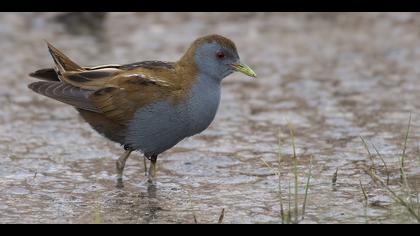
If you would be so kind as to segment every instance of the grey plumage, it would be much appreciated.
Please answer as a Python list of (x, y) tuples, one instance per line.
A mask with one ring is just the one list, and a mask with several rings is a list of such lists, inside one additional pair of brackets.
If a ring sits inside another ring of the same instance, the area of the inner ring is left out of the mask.
[(146, 156), (157, 155), (172, 147), (185, 138), (201, 132), (207, 128), (213, 120), (217, 111), (220, 101), (220, 82), (208, 76), (199, 76), (192, 88), (188, 97), (185, 101), (175, 106), (165, 101), (154, 103), (137, 111), (127, 130), (127, 134), (125, 142), (130, 148), (143, 151)]

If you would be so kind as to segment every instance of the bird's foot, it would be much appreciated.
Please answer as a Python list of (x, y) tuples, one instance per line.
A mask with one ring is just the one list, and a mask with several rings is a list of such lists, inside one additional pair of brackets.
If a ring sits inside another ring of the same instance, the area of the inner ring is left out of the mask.
[(117, 182), (116, 186), (117, 188), (121, 188), (125, 187), (123, 185), (123, 172), (125, 165), (124, 161), (123, 163), (119, 158), (119, 161), (118, 159), (116, 163), (117, 175)]
[(148, 181), (149, 183), (154, 184), (156, 180), (156, 165), (151, 165), (149, 169), (148, 177)]
[(157, 170), (157, 166), (156, 161), (157, 163), (157, 156), (152, 156), (150, 160), (151, 161), (150, 164), (148, 175), (148, 182), (151, 183), (155, 183), (155, 181)]
[(132, 151), (130, 150), (126, 150), (124, 154), (116, 161), (117, 181), (116, 188), (123, 188), (123, 173), (126, 162), (129, 156)]

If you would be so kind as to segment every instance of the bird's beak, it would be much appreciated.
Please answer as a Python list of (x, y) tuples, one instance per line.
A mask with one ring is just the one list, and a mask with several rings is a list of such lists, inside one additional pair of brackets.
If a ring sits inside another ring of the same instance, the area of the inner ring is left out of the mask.
[(248, 66), (244, 64), (239, 62), (240, 63), (236, 63), (230, 64), (231, 68), (236, 71), (240, 72), (248, 76), (256, 78), (255, 77), (257, 76), (255, 72)]

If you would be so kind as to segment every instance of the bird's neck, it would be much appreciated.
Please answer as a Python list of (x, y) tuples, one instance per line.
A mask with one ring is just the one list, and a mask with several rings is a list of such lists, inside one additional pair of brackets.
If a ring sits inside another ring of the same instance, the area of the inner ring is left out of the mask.
[(195, 57), (194, 49), (190, 48), (189, 48), (181, 58), (177, 61), (176, 65), (179, 67), (184, 67), (182, 68), (190, 67), (197, 68), (196, 65), (194, 57)]
[[(200, 72), (199, 67), (197, 64), (197, 58), (194, 51), (195, 51), (194, 48), (190, 48), (181, 58), (178, 62), (177, 60), (175, 67), (177, 71), (180, 75), (187, 76), (193, 76), (193, 78), (203, 80), (211, 80), (215, 83), (220, 84), (222, 80), (225, 77), (219, 78), (216, 76), (206, 72), (202, 70)], [(208, 81), (204, 81), (202, 82), (206, 82)]]

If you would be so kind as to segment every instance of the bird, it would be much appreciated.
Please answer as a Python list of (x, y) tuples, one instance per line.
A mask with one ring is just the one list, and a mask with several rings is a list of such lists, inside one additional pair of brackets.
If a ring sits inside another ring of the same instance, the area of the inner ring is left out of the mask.
[[(123, 172), (128, 158), (133, 151), (140, 151), (144, 156), (145, 174), (152, 183), (156, 176), (156, 166), (158, 156), (184, 139), (200, 133), (209, 127), (214, 119), (219, 106), (221, 95), (221, 83), (224, 78), (235, 72), (240, 72), (250, 77), (257, 77), (256, 73), (248, 66), (241, 61), (235, 43), (226, 37), (216, 34), (200, 37), (194, 41), (177, 62), (156, 61), (143, 61), (127, 64), (114, 64), (86, 67), (77, 64), (47, 41), (47, 46), (55, 67), (40, 69), (28, 75), (39, 80), (28, 84), (29, 88), (37, 93), (74, 107), (80, 115), (93, 129), (106, 138), (121, 145), (124, 149), (123, 154), (116, 160), (117, 187), (123, 187)], [(147, 172), (146, 159), (151, 162)]]

